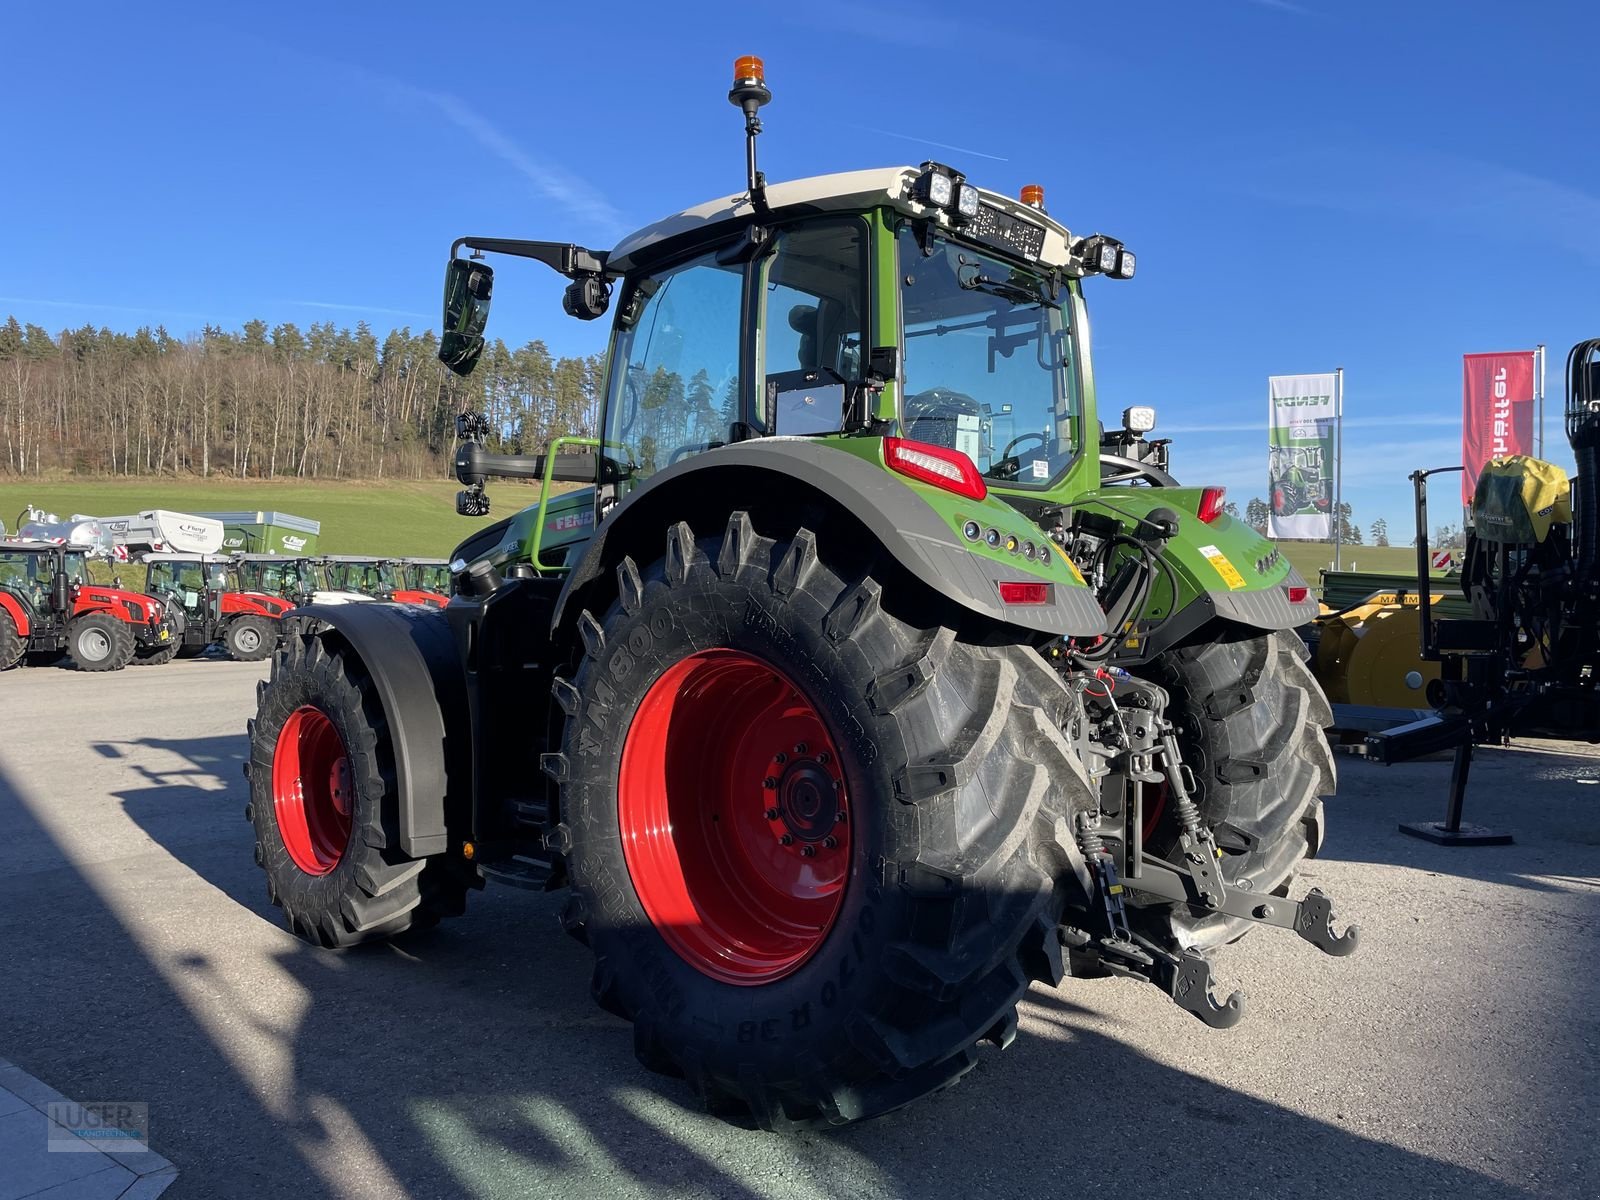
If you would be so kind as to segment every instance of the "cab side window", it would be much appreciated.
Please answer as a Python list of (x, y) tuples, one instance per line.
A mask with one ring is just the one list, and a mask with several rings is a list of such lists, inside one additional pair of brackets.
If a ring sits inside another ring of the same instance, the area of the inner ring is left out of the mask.
[(868, 272), (868, 230), (863, 222), (854, 218), (811, 222), (779, 234), (773, 253), (762, 263), (760, 381), (757, 391), (757, 420), (766, 430), (783, 436), (834, 432), (842, 427), (847, 389), (861, 379), (866, 326), (866, 280)]
[(637, 282), (623, 299), (613, 356), (619, 364), (607, 413), (606, 456), (631, 461), (633, 479), (640, 479), (683, 458), (730, 441), (732, 425), (740, 419), (740, 336), (744, 267), (719, 263), (711, 254)]

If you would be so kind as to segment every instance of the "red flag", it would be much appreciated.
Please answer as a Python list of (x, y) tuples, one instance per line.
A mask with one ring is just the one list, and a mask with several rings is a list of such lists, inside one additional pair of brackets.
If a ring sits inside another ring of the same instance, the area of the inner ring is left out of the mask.
[(1462, 503), (1470, 506), (1480, 470), (1492, 458), (1533, 452), (1534, 384), (1534, 351), (1463, 355), (1463, 419), (1462, 460), (1466, 469), (1462, 478)]

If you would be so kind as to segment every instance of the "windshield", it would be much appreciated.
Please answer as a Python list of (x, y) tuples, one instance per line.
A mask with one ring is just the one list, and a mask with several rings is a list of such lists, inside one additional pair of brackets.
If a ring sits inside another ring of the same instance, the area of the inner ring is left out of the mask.
[(1076, 454), (1077, 375), (1067, 293), (1043, 274), (934, 235), (924, 245), (909, 224), (898, 235), (904, 342), (905, 394), (902, 407), (906, 437), (956, 449), (968, 455), (987, 479), (1021, 486), (1044, 486), (1060, 474)]
[(89, 583), (86, 554), (82, 552), (75, 552), (64, 555), (65, 573), (71, 582), (78, 585), (85, 585)]

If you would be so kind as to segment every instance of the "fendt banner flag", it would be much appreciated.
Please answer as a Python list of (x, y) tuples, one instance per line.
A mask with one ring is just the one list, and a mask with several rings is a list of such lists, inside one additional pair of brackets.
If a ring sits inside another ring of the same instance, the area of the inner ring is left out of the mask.
[(1491, 458), (1533, 453), (1535, 351), (1469, 354), (1463, 356), (1463, 391), (1462, 480), (1462, 503), (1471, 505), (1479, 473)]
[(1335, 373), (1269, 377), (1269, 537), (1326, 540), (1332, 537), (1336, 456), (1337, 382)]

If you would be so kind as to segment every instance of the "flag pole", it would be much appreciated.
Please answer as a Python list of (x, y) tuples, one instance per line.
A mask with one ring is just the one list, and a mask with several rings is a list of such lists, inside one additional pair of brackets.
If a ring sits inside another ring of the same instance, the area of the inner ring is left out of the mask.
[(1343, 367), (1336, 367), (1336, 432), (1335, 457), (1334, 549), (1334, 570), (1341, 570), (1341, 551), (1343, 516), (1342, 499), (1342, 429), (1344, 384)]
[(1542, 459), (1544, 452), (1544, 416), (1546, 347), (1543, 343), (1536, 345), (1537, 371), (1537, 404), (1536, 457)]

